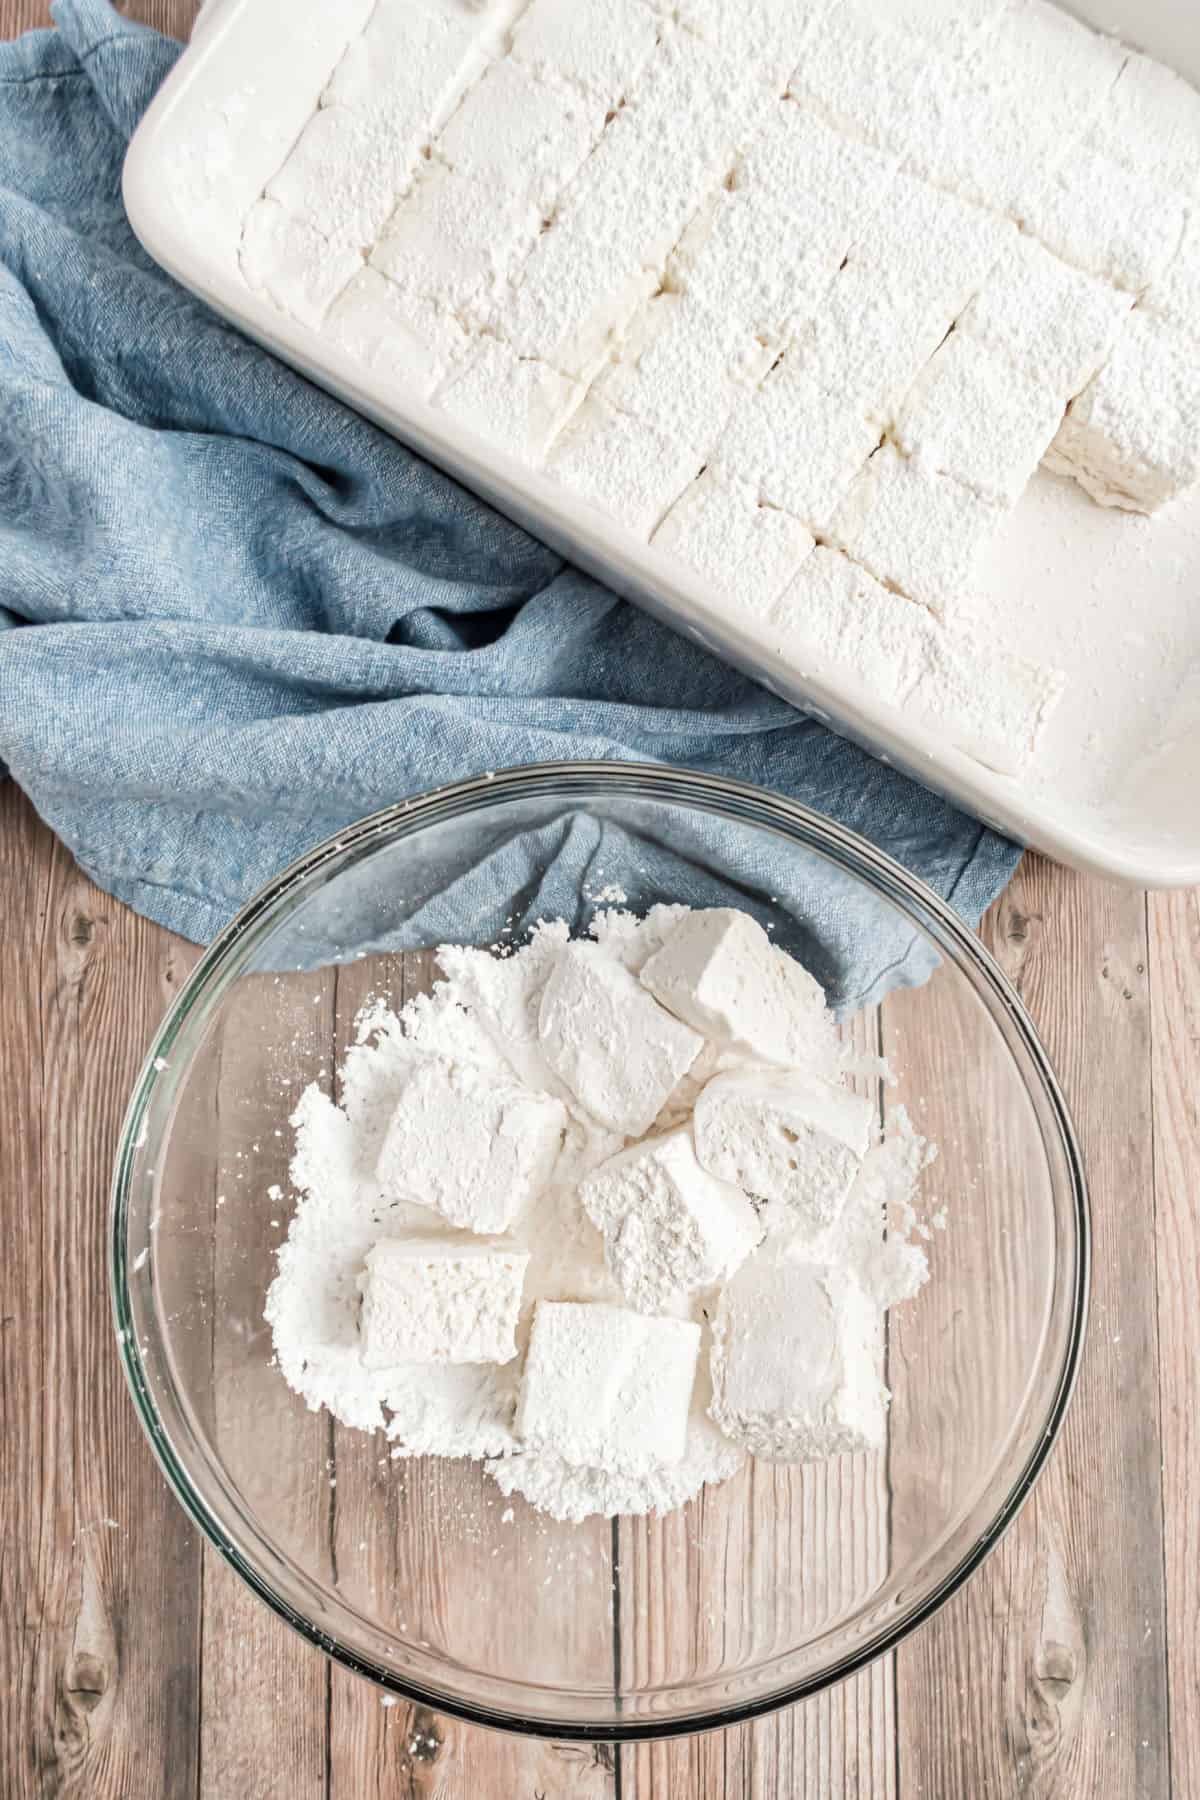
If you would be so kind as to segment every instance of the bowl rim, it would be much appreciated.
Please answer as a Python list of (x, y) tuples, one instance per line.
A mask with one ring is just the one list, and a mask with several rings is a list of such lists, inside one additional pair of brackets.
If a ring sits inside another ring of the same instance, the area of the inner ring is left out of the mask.
[[(474, 1725), (563, 1742), (632, 1743), (688, 1736), (738, 1725), (783, 1709), (840, 1683), (899, 1645), (935, 1615), (974, 1575), (1023, 1509), (1056, 1445), (1078, 1380), (1086, 1332), (1091, 1282), (1092, 1236), (1088, 1188), (1075, 1128), (1057, 1077), (1028, 1011), (1015, 988), (975, 933), (929, 885), (857, 832), (782, 794), (739, 780), (666, 764), (570, 760), (490, 771), (431, 789), (375, 811), (313, 846), (264, 884), (237, 912), (200, 958), (154, 1033), (122, 1123), (111, 1188), (109, 1222), (110, 1296), (121, 1364), (142, 1430), (176, 1500), (210, 1544), (271, 1611), (332, 1661), (398, 1697)], [(600, 789), (663, 803), (698, 804), (743, 823), (781, 830), (793, 841), (837, 856), (893, 903), (924, 909), (956, 946), (1006, 1014), (1040, 1083), (1066, 1168), (1076, 1227), (1069, 1328), (1045, 1426), (988, 1525), (923, 1601), (830, 1666), (757, 1698), (664, 1718), (591, 1722), (539, 1716), (465, 1700), (358, 1654), (293, 1607), (230, 1538), (190, 1478), (156, 1403), (133, 1321), (127, 1236), (131, 1178), (150, 1101), (179, 1033), (232, 954), (274, 924), (287, 899), (299, 897), (329, 863), (404, 826), (403, 834), (521, 797), (582, 798)]]

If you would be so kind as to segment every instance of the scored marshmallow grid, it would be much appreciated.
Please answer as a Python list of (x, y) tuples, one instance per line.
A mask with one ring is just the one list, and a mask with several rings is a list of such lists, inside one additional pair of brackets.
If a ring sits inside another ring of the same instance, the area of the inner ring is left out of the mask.
[(1200, 95), (1177, 77), (1035, 0), (737, 0), (512, 0), (481, 10), (454, 0), (356, 0), (346, 8), (346, 48), (308, 125), (244, 223), (240, 263), (250, 285), (354, 355), (593, 503), (734, 599), (745, 633), (793, 662), (824, 656), (850, 666), (883, 699), (934, 718), (967, 753), (1004, 770), (1021, 766), (1061, 688), (1059, 677), (1003, 652), (965, 614), (978, 564), (1040, 461), (1072, 475), (1099, 501), (1151, 512), (1200, 476)]

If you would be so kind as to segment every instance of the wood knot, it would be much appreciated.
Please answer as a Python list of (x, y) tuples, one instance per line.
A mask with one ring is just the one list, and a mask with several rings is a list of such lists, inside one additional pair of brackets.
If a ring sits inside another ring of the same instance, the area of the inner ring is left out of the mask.
[(424, 1708), (413, 1708), (407, 1746), (409, 1756), (414, 1762), (430, 1765), (436, 1761), (443, 1749), (443, 1740), (437, 1716)]
[(1078, 1662), (1075, 1652), (1069, 1645), (1048, 1640), (1042, 1647), (1034, 1666), (1035, 1679), (1055, 1703), (1061, 1704), (1075, 1683), (1078, 1675)]
[(1028, 940), (1030, 922), (1028, 916), (1020, 911), (1015, 905), (1008, 909), (1006, 924), (1007, 935), (1010, 942), (1017, 944), (1023, 944)]
[(95, 921), (87, 915), (81, 912), (74, 915), (69, 928), (69, 939), (72, 944), (84, 948), (92, 943), (96, 929)]
[(80, 1710), (91, 1713), (101, 1703), (110, 1685), (109, 1671), (104, 1659), (85, 1652), (75, 1655), (65, 1673), (64, 1690), (69, 1700)]

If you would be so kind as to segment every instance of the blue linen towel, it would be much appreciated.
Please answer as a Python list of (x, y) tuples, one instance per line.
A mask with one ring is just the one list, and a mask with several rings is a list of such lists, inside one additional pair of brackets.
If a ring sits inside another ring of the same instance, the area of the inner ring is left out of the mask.
[[(375, 808), (458, 777), (558, 757), (657, 760), (751, 780), (813, 805), (890, 850), (974, 922), (1012, 874), (1018, 850), (621, 601), (378, 430), (232, 331), (155, 267), (133, 238), (120, 201), (125, 144), (180, 47), (94, 0), (57, 0), (57, 27), (0, 47), (0, 759), (95, 882), (195, 941), (207, 941), (254, 889), (305, 848)], [(860, 995), (928, 972), (928, 956), (890, 941), (843, 896), (824, 897), (839, 914), (840, 991)], [(529, 871), (488, 865), (498, 922)], [(620, 846), (610, 832), (603, 863), (619, 879)], [(706, 847), (721, 872), (720, 834)]]

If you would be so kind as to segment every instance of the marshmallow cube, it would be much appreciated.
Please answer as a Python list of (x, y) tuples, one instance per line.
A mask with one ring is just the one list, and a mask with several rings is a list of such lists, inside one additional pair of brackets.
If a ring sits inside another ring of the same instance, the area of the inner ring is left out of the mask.
[(584, 401), (555, 442), (544, 464), (549, 474), (577, 496), (612, 514), (642, 541), (647, 542), (672, 505), (694, 479), (703, 463), (703, 452), (664, 433), (625, 412), (618, 412), (593, 393)]
[(1107, 364), (1071, 406), (1046, 461), (1049, 467), (1075, 478), (1100, 504), (1153, 514), (1200, 478), (1200, 371), (1195, 340), (1139, 308), (1134, 311)]
[(880, 1448), (884, 1441), (887, 1395), (878, 1375), (881, 1340), (879, 1312), (849, 1270), (760, 1253), (745, 1264), (723, 1290), (713, 1328), (711, 1417), (726, 1434), (760, 1458), (803, 1463), (842, 1452)]
[(898, 411), (894, 434), (900, 449), (927, 470), (953, 477), (983, 499), (1005, 507), (1013, 506), (1031, 479), (1061, 424), (1068, 396), (1046, 388), (969, 337), (956, 332), (950, 335), (919, 377)]
[(832, 1039), (821, 985), (795, 960), (773, 945), (762, 927), (744, 911), (717, 907), (685, 917), (641, 971), (641, 983), (671, 1012), (709, 1038), (759, 1060), (788, 1067), (802, 1067), (829, 1051)]
[(527, 463), (539, 467), (550, 445), (583, 398), (583, 386), (537, 360), (519, 358), (495, 338), (483, 337), (466, 366), (452, 375), (434, 396), (435, 403), (455, 419)]
[(952, 613), (969, 592), (977, 568), (1007, 515), (1004, 509), (953, 478), (903, 456), (889, 444), (875, 454), (847, 494), (830, 525), (829, 539), (882, 583), (890, 585), (943, 618)]
[(668, 513), (651, 540), (653, 546), (675, 556), (724, 594), (739, 601), (740, 607), (749, 617), (763, 618), (814, 548), (815, 540), (806, 526), (783, 510), (762, 504), (753, 489), (741, 482), (721, 480), (710, 468), (688, 488)]
[(586, 1212), (604, 1236), (606, 1261), (627, 1302), (641, 1312), (665, 1311), (682, 1296), (727, 1277), (749, 1256), (762, 1234), (755, 1209), (740, 1188), (716, 1177), (698, 1162), (689, 1126), (682, 1126), (658, 1138), (636, 1145), (605, 1162), (584, 1181), (579, 1194)]
[(701, 1338), (700, 1327), (691, 1321), (651, 1317), (611, 1305), (541, 1301), (535, 1309), (516, 1416), (516, 1432), (528, 1450), (553, 1452), (569, 1465), (634, 1473), (680, 1462), (685, 1454), (689, 1410)]
[(529, 1254), (516, 1250), (462, 1240), (414, 1239), (382, 1239), (367, 1254), (361, 1285), (360, 1343), (363, 1362), (369, 1369), (384, 1369), (407, 1363), (507, 1363), (516, 1356), (515, 1334)]
[(704, 1038), (658, 1004), (638, 979), (595, 944), (580, 940), (567, 946), (551, 974), (542, 997), (539, 1018), (539, 1038), (546, 1059), (592, 1119), (625, 1137), (639, 1137), (649, 1130), (666, 1101), (703, 1048)]
[(398, 1106), (387, 1129), (375, 1169), (383, 1195), (435, 1209), (454, 1226), (482, 1234), (503, 1233), (550, 1182), (569, 1119), (560, 1101), (507, 1082), (480, 1068), (432, 1057), (420, 1061), (406, 1082)]
[[(821, 547), (807, 560), (773, 610), (764, 636), (769, 644), (804, 669), (816, 664), (853, 670), (867, 688), (886, 703), (915, 714), (979, 762), (1006, 774), (1016, 774), (1027, 763), (1064, 688), (1062, 675), (1015, 655), (976, 629), (943, 625), (925, 608), (884, 587), (841, 553)], [(990, 698), (986, 716), (981, 716), (977, 696), (985, 686)]]
[(801, 1073), (748, 1070), (718, 1076), (707, 1085), (695, 1106), (694, 1125), (696, 1156), (703, 1167), (712, 1175), (762, 1199), (789, 1204), (807, 1226), (817, 1230), (833, 1222), (840, 1212), (870, 1143), (873, 1119), (872, 1103), (847, 1089)]

